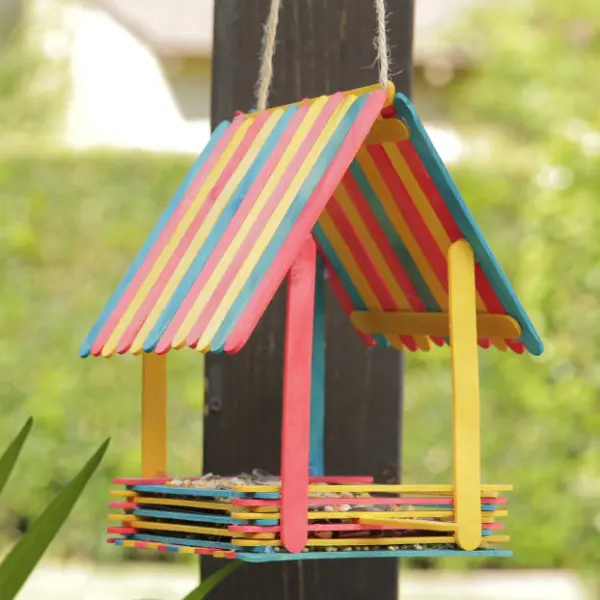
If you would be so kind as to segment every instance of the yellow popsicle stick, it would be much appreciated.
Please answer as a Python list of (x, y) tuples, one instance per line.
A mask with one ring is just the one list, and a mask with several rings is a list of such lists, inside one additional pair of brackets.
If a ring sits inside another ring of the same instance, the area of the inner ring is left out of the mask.
[[(307, 547), (318, 547), (322, 546), (327, 547), (367, 546), (386, 545), (428, 544), (439, 543), (453, 543), (455, 539), (451, 536), (433, 536), (429, 537), (414, 537), (392, 538), (358, 538), (332, 539), (309, 539), (306, 544)], [(280, 547), (282, 544), (280, 540), (275, 540), (266, 542), (244, 539), (236, 539), (231, 542), (237, 546), (250, 547), (265, 546)]]
[(257, 533), (255, 534), (250, 534), (248, 537), (252, 539), (263, 540), (270, 540), (275, 539), (276, 535), (273, 533)]
[(397, 231), (413, 259), (428, 287), (442, 310), (446, 310), (448, 306), (448, 295), (439, 281), (430, 264), (420, 247), (415, 237), (395, 202), (392, 194), (369, 153), (364, 148), (359, 151), (357, 157), (360, 165), (367, 179), (382, 205), (390, 221)]
[(493, 512), (488, 512), (482, 513), (482, 523), (491, 523), (495, 522), (495, 518), (500, 518), (507, 517), (510, 511), (506, 510), (498, 510)]
[(246, 119), (240, 126), (219, 158), (184, 215), (176, 227), (171, 237), (166, 244), (145, 280), (141, 285), (135, 297), (125, 311), (102, 350), (102, 356), (107, 357), (114, 355), (117, 345), (135, 315), (141, 306), (185, 233), (199, 210), (206, 200), (209, 191), (213, 188), (249, 129), (251, 121)]
[(320, 134), (316, 142), (270, 217), (266, 225), (257, 238), (252, 249), (249, 253), (229, 288), (228, 293), (212, 316), (197, 345), (197, 351), (206, 352), (209, 348), (210, 343), (226, 317), (232, 305), (236, 300), (268, 244), (274, 235), (304, 182), (309, 175), (322, 152), (356, 99), (356, 96), (348, 96), (336, 110)]
[[(158, 549), (159, 546), (163, 545), (165, 545), (157, 542), (149, 542), (145, 541), (141, 543), (145, 544), (144, 549), (150, 549), (154, 550)], [(123, 546), (128, 547), (136, 547), (136, 543), (140, 543), (140, 541), (124, 540)]]
[[(246, 520), (264, 520), (265, 516), (258, 513), (250, 512), (232, 512), (231, 517), (235, 519)], [(280, 519), (281, 517), (280, 512), (269, 514), (269, 519)]]
[(359, 524), (364, 525), (394, 527), (400, 529), (404, 527), (414, 529), (448, 532), (452, 532), (456, 530), (456, 524), (452, 522), (442, 521), (432, 521), (424, 519), (406, 519), (384, 518), (368, 517), (370, 518), (359, 518)]
[(366, 139), (365, 143), (369, 145), (374, 144), (397, 143), (410, 139), (410, 132), (407, 125), (401, 120), (397, 118), (379, 118), (374, 124)]
[(448, 272), (450, 301), (449, 305), (453, 400), (453, 459), (455, 508), (457, 528), (456, 536), (461, 549), (473, 550), (480, 546), (482, 536), (480, 522), (480, 496), (478, 492), (481, 486), (480, 459), (480, 419), (478, 349), (477, 342), (475, 267), (474, 257), (471, 247), (464, 239), (452, 244), (448, 253)]
[(167, 356), (150, 353), (143, 355), (142, 360), (142, 443), (142, 476), (147, 478), (160, 477), (166, 475), (167, 436)]
[[(407, 163), (396, 144), (387, 143), (382, 145), (385, 152), (402, 181), (407, 191), (410, 195), (416, 207), (427, 227), (431, 233), (443, 255), (446, 256), (451, 245), (451, 241), (442, 224)], [(478, 292), (476, 294), (477, 310), (480, 312), (488, 312), (486, 307)]]
[[(358, 484), (336, 485), (310, 484), (308, 488), (309, 492), (315, 494), (330, 492), (375, 493), (395, 493), (400, 494), (453, 496), (453, 485), (443, 484)], [(249, 493), (277, 492), (281, 489), (280, 485), (234, 485), (230, 487), (234, 491)], [(512, 491), (514, 487), (510, 484), (481, 484), (481, 493), (482, 497), (493, 497), (497, 492)], [(385, 504), (384, 498), (381, 503)]]
[[(403, 290), (397, 281), (391, 269), (365, 224), (359, 212), (349, 196), (343, 183), (341, 183), (334, 195), (337, 200), (342, 210), (365, 246), (370, 256), (384, 280), (399, 309), (408, 311), (412, 310), (410, 305)], [(420, 350), (429, 351), (431, 346), (429, 339), (425, 336), (415, 336), (415, 341)]]
[(276, 189), (289, 166), (329, 99), (328, 97), (320, 97), (313, 103), (290, 141), (273, 172), (248, 213), (244, 221), (220, 259), (218, 264), (202, 289), (173, 339), (172, 346), (176, 348), (182, 347), (188, 334), (237, 254), (241, 245), (246, 239), (252, 227)]
[[(367, 94), (381, 90), (381, 84), (375, 84), (341, 92), (344, 96), (349, 96), (349, 95), (358, 97)], [(395, 94), (395, 87), (393, 83), (389, 81), (386, 91), (387, 93), (384, 108), (393, 105)], [(287, 108), (293, 105), (299, 105), (314, 103), (317, 99), (313, 98), (311, 99), (305, 99), (295, 103), (282, 106), (278, 108)], [(247, 114), (248, 118), (255, 118), (263, 111), (257, 111), (257, 112)], [(267, 108), (266, 111), (271, 111), (279, 107)]]
[(117, 521), (126, 522), (133, 521), (138, 518), (134, 515), (130, 514), (108, 514), (108, 519), (112, 521)]
[(137, 529), (171, 531), (190, 533), (195, 533), (203, 535), (208, 535), (228, 537), (242, 537), (246, 534), (241, 533), (231, 532), (224, 528), (205, 527), (189, 525), (182, 525), (171, 523), (162, 523), (138, 520), (131, 521), (131, 526)]
[(384, 143), (383, 148), (404, 186), (409, 193), (420, 214), (443, 254), (447, 255), (451, 242), (449, 237), (443, 226), (409, 167), (396, 144), (390, 143)]
[(504, 339), (498, 338), (492, 338), (491, 342), (494, 346), (494, 347), (503, 352), (507, 352), (508, 350), (508, 346)]
[(492, 544), (501, 544), (510, 542), (510, 535), (496, 535), (494, 536), (486, 536), (482, 542), (479, 548), (488, 548)]
[(137, 497), (137, 493), (133, 491), (127, 490), (110, 490), (108, 494), (112, 497), (131, 498)]
[(131, 351), (135, 354), (142, 352), (144, 342), (172, 297), (223, 211), (227, 206), (242, 180), (255, 160), (258, 154), (263, 148), (266, 141), (283, 114), (282, 110), (275, 109), (252, 142), (250, 147), (221, 192), (198, 229), (197, 233), (182, 257), (155, 305), (142, 326), (131, 347)]
[(181, 532), (190, 533), (194, 533), (206, 535), (215, 535), (227, 537), (244, 537), (248, 536), (250, 539), (263, 540), (270, 540), (275, 539), (275, 534), (271, 533), (261, 533), (249, 535), (245, 533), (231, 532), (224, 528), (203, 527), (199, 526), (174, 524), (175, 523), (159, 523), (147, 521), (135, 521), (131, 524), (134, 528), (149, 530), (160, 530)]
[[(148, 542), (144, 541), (145, 549), (150, 549), (157, 550), (160, 546), (164, 546), (164, 543), (154, 542)], [(136, 544), (140, 541), (128, 540), (124, 540), (123, 546), (129, 548), (137, 548)]]
[[(319, 222), (327, 238), (334, 248), (337, 255), (343, 264), (349, 276), (367, 307), (381, 309), (381, 305), (376, 296), (369, 283), (361, 271), (343, 237), (339, 232), (333, 220), (326, 209), (320, 217)], [(401, 350), (405, 347), (398, 336), (391, 335), (386, 337), (391, 345), (396, 348)]]
[(374, 516), (376, 515), (384, 517), (425, 518), (453, 518), (453, 511), (448, 511), (440, 510), (438, 511), (432, 510), (430, 511), (380, 511), (376, 513), (370, 513), (366, 511), (326, 512), (315, 512), (309, 513), (309, 519), (320, 519), (327, 518), (335, 519), (354, 518), (358, 519), (369, 515)]
[(140, 496), (136, 500), (137, 505), (159, 505), (194, 508), (223, 511), (225, 512), (233, 510), (233, 505), (225, 503), (184, 500), (175, 498), (161, 498)]
[[(369, 334), (393, 333), (401, 335), (424, 335), (445, 337), (449, 336), (450, 321), (448, 313), (427, 313), (400, 311), (384, 311), (364, 310), (351, 312), (351, 320), (353, 324), (359, 331)], [(521, 334), (521, 327), (515, 319), (507, 315), (503, 315), (484, 313), (477, 313), (477, 330), (479, 338), (495, 339), (499, 336), (509, 339), (518, 339)]]
[[(409, 545), (449, 544), (456, 543), (455, 536), (424, 536), (422, 537), (377, 538), (356, 538), (334, 539), (316, 539), (312, 538), (307, 541), (306, 547), (327, 547), (370, 546)], [(236, 546), (252, 547), (263, 546), (281, 547), (281, 540), (265, 541), (264, 542), (239, 538), (231, 541)], [(510, 537), (502, 535), (486, 537), (486, 543), (480, 547), (487, 547), (491, 543), (506, 543), (510, 541)]]
[[(394, 518), (443, 518), (452, 519), (454, 516), (454, 510), (429, 510), (427, 511), (380, 511), (376, 512), (362, 511), (310, 511), (306, 514), (309, 520), (322, 520), (353, 519), (385, 517)], [(246, 520), (260, 520), (265, 517), (255, 513), (240, 512), (238, 513), (234, 512), (230, 516), (235, 519)], [(503, 517), (508, 515), (508, 511), (504, 510), (490, 512), (486, 511), (481, 513), (480, 522), (486, 522), (487, 519), (493, 519), (496, 517)], [(275, 513), (269, 516), (273, 519), (278, 519), (281, 517), (280, 513)]]

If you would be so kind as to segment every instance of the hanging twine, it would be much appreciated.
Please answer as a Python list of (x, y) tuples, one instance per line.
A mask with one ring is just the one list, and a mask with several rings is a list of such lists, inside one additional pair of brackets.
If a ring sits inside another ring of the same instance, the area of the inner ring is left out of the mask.
[(379, 82), (381, 86), (387, 88), (389, 81), (390, 59), (390, 49), (387, 40), (387, 15), (386, 0), (374, 0), (377, 24), (377, 34), (374, 40), (374, 45), (377, 52), (377, 61), (379, 65)]
[(276, 34), (279, 20), (279, 13), (281, 4), (281, 0), (271, 0), (270, 12), (264, 25), (264, 29), (260, 62), (259, 78), (256, 84), (255, 90), (257, 102), (257, 110), (263, 110), (267, 108), (268, 99), (273, 75), (273, 60), (275, 49)]
[[(264, 26), (259, 74), (255, 89), (258, 111), (267, 109), (269, 95), (273, 74), (273, 60), (275, 52), (276, 35), (279, 19), (279, 14), (282, 0), (271, 0), (270, 11)], [(374, 0), (377, 25), (377, 34), (374, 40), (374, 44), (377, 54), (376, 61), (379, 65), (379, 83), (386, 88), (389, 82), (390, 58), (390, 51), (387, 40), (387, 15), (386, 0)]]

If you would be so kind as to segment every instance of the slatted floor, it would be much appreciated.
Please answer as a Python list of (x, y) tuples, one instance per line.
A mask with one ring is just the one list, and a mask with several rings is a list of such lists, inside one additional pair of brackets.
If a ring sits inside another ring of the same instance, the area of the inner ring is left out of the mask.
[(482, 486), (481, 516), (482, 544), (473, 552), (462, 551), (456, 545), (452, 526), (454, 511), (451, 486), (376, 485), (368, 478), (324, 478), (309, 485), (309, 536), (306, 548), (301, 554), (290, 554), (283, 548), (280, 536), (280, 485), (253, 485), (225, 484), (224, 489), (200, 488), (190, 479), (186, 483), (163, 480), (120, 479), (114, 481), (123, 488), (111, 490), (109, 541), (119, 546), (159, 551), (206, 555), (257, 562), (315, 559), (418, 556), (512, 556), (505, 546), (510, 540), (503, 532), (504, 525), (500, 520), (507, 515), (507, 499), (500, 493), (510, 490), (510, 486), (500, 485)]

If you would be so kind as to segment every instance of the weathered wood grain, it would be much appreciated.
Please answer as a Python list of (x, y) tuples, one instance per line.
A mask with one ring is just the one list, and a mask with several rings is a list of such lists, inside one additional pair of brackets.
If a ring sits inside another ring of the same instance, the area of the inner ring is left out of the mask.
[[(400, 440), (402, 357), (394, 350), (366, 349), (328, 289), (326, 301), (326, 416), (325, 465), (327, 474), (373, 475), (378, 482), (396, 482), (400, 472)], [(278, 294), (247, 346), (237, 356), (209, 355), (207, 361), (207, 412), (204, 455), (206, 472), (233, 473), (258, 467), (277, 473), (280, 468), (281, 412), (285, 291)], [(299, 99), (377, 83), (373, 45), (375, 21), (371, 2), (352, 0), (283, 0), (270, 105), (285, 104)], [(397, 596), (397, 560), (322, 561), (244, 566), (213, 592), (215, 600), (322, 600), (342, 597), (348, 600), (395, 600)], [(247, 111), (254, 106), (253, 89), (257, 73), (262, 25), (271, 0), (218, 0), (215, 4), (215, 44), (213, 71), (212, 126), (239, 110)], [(412, 54), (413, 0), (389, 0), (389, 40), (392, 47), (394, 81), (398, 90), (410, 94)], [(206, 575), (223, 566), (223, 562), (204, 558), (202, 568)]]

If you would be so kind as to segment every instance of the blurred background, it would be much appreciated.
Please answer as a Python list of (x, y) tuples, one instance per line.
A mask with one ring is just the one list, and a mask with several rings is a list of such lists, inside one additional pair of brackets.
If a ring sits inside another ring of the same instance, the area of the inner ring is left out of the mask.
[[(109, 595), (111, 581), (120, 580), (134, 599), (151, 589), (156, 599), (174, 599), (196, 582), (197, 568), (193, 563), (141, 562), (160, 557), (119, 552), (104, 543), (109, 480), (139, 471), (139, 366), (134, 359), (83, 361), (76, 355), (79, 344), (210, 132), (210, 107), (213, 0), (98, 0), (80, 3), (57, 0), (0, 0), (0, 444), (6, 446), (30, 414), (37, 420), (30, 441), (0, 507), (0, 555), (14, 542), (107, 434), (114, 440), (104, 463), (51, 548), (49, 560), (28, 585), (24, 599), (55, 588), (60, 599), (85, 598), (80, 586), (93, 584), (102, 599)], [(436, 567), (455, 571), (443, 578), (425, 561), (403, 563), (403, 598), (600, 599), (600, 235), (600, 3), (596, 0), (416, 0), (414, 100), (430, 134), (544, 340), (547, 351), (538, 359), (494, 352), (482, 353), (483, 453), (484, 480), (514, 483), (509, 524), (515, 558), (499, 562), (436, 562)], [(421, 483), (451, 481), (450, 373), (448, 351), (439, 349), (424, 358), (408, 354), (405, 401), (404, 481)], [(194, 475), (202, 470), (203, 364), (195, 353), (180, 353), (170, 363), (170, 470), (173, 475)]]

